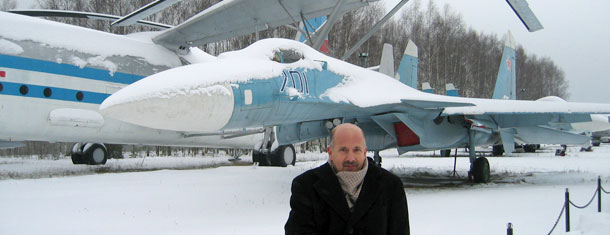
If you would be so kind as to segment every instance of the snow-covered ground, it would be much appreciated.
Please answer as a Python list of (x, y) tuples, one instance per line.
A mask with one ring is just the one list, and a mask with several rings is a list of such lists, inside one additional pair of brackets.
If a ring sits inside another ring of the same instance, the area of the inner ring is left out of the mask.
[[(293, 167), (282, 168), (256, 167), (246, 155), (240, 162), (229, 162), (226, 156), (204, 157), (155, 157), (111, 160), (104, 166), (74, 166), (67, 157), (59, 160), (41, 160), (25, 158), (0, 158), (0, 234), (283, 234), (283, 226), (289, 213), (290, 182), (295, 176), (324, 162), (326, 158), (325, 154), (308, 153), (299, 155), (301, 160)], [(587, 202), (595, 192), (597, 176), (601, 177), (603, 186), (610, 190), (610, 145), (603, 145), (592, 152), (578, 152), (578, 148), (570, 148), (567, 157), (554, 157), (554, 146), (549, 146), (537, 153), (527, 154), (515, 154), (511, 157), (488, 157), (492, 168), (492, 183), (479, 185), (464, 182), (468, 166), (468, 158), (457, 157), (457, 178), (450, 177), (453, 167), (453, 158), (434, 157), (432, 152), (410, 153), (399, 158), (392, 151), (382, 152), (384, 167), (403, 177), (406, 184), (412, 234), (505, 234), (508, 221), (514, 224), (514, 234), (548, 234), (562, 208), (565, 189), (569, 188), (572, 201), (581, 205)], [(610, 229), (610, 195), (602, 194), (602, 213), (598, 213), (596, 204), (581, 210), (571, 207), (571, 234), (607, 234)], [(565, 234), (565, 220), (562, 216), (553, 234)]]

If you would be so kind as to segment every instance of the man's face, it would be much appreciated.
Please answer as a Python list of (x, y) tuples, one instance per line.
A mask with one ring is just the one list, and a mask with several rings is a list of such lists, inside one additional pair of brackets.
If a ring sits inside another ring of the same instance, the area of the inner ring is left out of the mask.
[(357, 126), (353, 125), (344, 125), (346, 124), (336, 127), (332, 147), (328, 147), (328, 152), (331, 164), (332, 164), (337, 172), (346, 171), (356, 171), (361, 170), (366, 159), (366, 153), (367, 149), (365, 145), (365, 140), (363, 134)]

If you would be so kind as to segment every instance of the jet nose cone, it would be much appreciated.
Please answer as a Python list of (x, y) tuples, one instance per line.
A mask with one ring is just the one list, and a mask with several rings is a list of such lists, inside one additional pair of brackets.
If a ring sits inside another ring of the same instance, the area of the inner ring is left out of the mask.
[[(156, 89), (151, 89), (143, 80), (122, 89), (106, 99), (100, 107), (100, 111), (103, 115), (126, 122), (151, 128), (176, 131), (217, 131), (224, 127), (229, 121), (232, 115), (234, 104), (233, 92), (230, 85), (225, 83), (213, 84), (197, 87), (173, 89), (162, 86)], [(148, 92), (141, 92), (142, 88)]]

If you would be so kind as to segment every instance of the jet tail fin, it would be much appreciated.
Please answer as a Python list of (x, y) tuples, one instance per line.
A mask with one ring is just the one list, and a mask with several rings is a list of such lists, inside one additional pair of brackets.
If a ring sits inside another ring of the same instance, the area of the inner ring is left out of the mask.
[(448, 96), (452, 96), (459, 97), (458, 89), (456, 88), (455, 87), (453, 83), (449, 83), (445, 85), (446, 89), (446, 95)]
[[(327, 16), (319, 16), (321, 17), (312, 18), (300, 23), (298, 26), (310, 35), (305, 35), (301, 33), (302, 32), (298, 30), (294, 40), (298, 40), (301, 42), (313, 41), (313, 37), (315, 37), (315, 33), (324, 26), (327, 21)], [(318, 50), (326, 54), (330, 54), (329, 46), (328, 37), (326, 37), (320, 48)]]
[(496, 82), (492, 98), (495, 99), (507, 99), (516, 100), (516, 52), (515, 48), (516, 48), (513, 36), (509, 31), (506, 37), (502, 57), (499, 68)]
[(422, 91), (427, 93), (431, 93), (434, 94), (434, 90), (431, 86), (430, 83), (426, 82), (423, 82), (422, 85)]
[(383, 47), (380, 64), (379, 67), (379, 72), (387, 75), (391, 77), (395, 77), (394, 70), (394, 69), (393, 46), (391, 44), (385, 43)]
[(413, 88), (417, 89), (418, 80), (417, 76), (418, 56), (418, 52), (417, 47), (413, 41), (409, 40), (406, 48), (396, 73), (396, 79), (405, 84)]

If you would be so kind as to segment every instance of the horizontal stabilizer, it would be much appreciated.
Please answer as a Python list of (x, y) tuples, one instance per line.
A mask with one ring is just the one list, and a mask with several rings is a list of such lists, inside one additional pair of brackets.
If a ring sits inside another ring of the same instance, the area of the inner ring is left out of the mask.
[(434, 90), (431, 86), (430, 83), (426, 82), (425, 82), (423, 83), (422, 84), (422, 91), (428, 93), (434, 94)]
[(525, 26), (530, 32), (534, 32), (538, 30), (543, 29), (543, 27), (535, 15), (529, 7), (528, 3), (524, 0), (506, 0), (507, 2)]
[[(524, 142), (530, 144), (584, 144), (590, 141), (590, 137), (587, 136), (559, 130), (555, 129), (538, 126), (539, 127), (519, 127), (515, 128), (520, 139)], [(554, 138), (549, 138), (550, 135)]]
[(452, 96), (459, 97), (458, 89), (456, 88), (455, 88), (454, 84), (450, 83), (449, 83), (445, 85), (446, 87), (446, 95), (448, 96)]
[[(59, 10), (37, 9), (31, 10), (28, 9), (24, 10), (10, 10), (9, 12), (23, 15), (39, 17), (61, 17), (80, 18), (100, 20), (109, 21), (114, 21), (120, 18), (119, 16), (97, 13), (85, 12), (75, 11)], [(147, 26), (159, 29), (167, 29), (173, 26), (149, 21), (139, 20), (134, 23), (142, 26)]]

